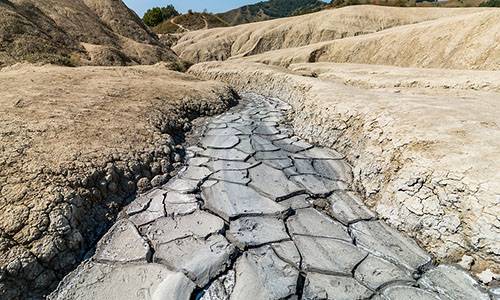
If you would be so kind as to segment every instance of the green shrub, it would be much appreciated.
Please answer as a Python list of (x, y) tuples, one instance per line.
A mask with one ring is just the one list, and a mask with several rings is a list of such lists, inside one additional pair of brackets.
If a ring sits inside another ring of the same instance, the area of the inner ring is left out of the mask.
[(173, 5), (169, 5), (165, 7), (155, 7), (148, 10), (147, 11), (144, 15), (143, 20), (145, 24), (151, 27), (157, 26), (159, 24), (165, 20), (169, 19), (175, 16), (176, 16), (180, 15)]
[(155, 26), (162, 22), (163, 20), (163, 16), (161, 10), (161, 8), (157, 7), (149, 9), (148, 9), (143, 18), (144, 23), (149, 26)]
[(166, 5), (168, 6), (164, 7), (161, 8), (164, 19), (165, 20), (169, 19), (176, 16), (179, 16), (179, 12), (177, 11), (173, 5)]
[(490, 0), (486, 1), (480, 4), (481, 7), (500, 7), (500, 0)]

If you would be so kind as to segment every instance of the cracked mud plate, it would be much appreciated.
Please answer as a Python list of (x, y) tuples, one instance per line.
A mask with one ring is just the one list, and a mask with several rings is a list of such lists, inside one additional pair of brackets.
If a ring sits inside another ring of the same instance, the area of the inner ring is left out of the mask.
[(352, 171), (341, 155), (333, 150), (315, 147), (293, 135), (293, 130), (282, 121), (290, 106), (252, 93), (243, 96), (242, 104), (231, 111), (207, 122), (199, 143), (193, 150), (186, 167), (178, 176), (161, 188), (139, 197), (124, 210), (126, 216), (107, 233), (100, 243), (94, 256), (65, 278), (49, 299), (200, 299), (204, 300), (345, 299), (466, 299), (490, 299), (477, 282), (466, 272), (450, 266), (432, 266), (430, 256), (411, 239), (386, 225), (364, 205), (359, 195), (349, 189), (352, 184)]

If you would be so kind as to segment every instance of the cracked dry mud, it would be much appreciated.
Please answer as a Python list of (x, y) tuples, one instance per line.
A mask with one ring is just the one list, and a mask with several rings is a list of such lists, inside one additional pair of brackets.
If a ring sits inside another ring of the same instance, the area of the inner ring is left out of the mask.
[(48, 299), (200, 299), (204, 300), (251, 299), (491, 299), (488, 294), (471, 275), (455, 266), (433, 264), (431, 256), (419, 247), (416, 242), (388, 226), (366, 207), (352, 189), (351, 169), (340, 154), (333, 150), (315, 147), (296, 137), (283, 120), (291, 107), (275, 99), (268, 99), (255, 94), (245, 94), (239, 107), (208, 121), (198, 144), (187, 149), (187, 165), (178, 176), (162, 187), (140, 196), (124, 210), (123, 216), (98, 244), (94, 256), (66, 277)]

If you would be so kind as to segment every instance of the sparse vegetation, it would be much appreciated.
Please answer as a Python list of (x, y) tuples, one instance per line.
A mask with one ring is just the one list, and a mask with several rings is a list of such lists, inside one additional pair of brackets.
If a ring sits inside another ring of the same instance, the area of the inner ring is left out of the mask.
[(161, 34), (176, 33), (186, 31), (198, 30), (206, 28), (223, 27), (230, 26), (221, 19), (215, 15), (210, 13), (205, 12), (201, 13), (191, 11), (186, 14), (179, 15), (169, 19), (162, 22), (158, 25), (152, 28), (156, 33)]
[(318, 0), (296, 0), (292, 1), (286, 0), (271, 0), (260, 2), (252, 5), (248, 5), (222, 13), (216, 14), (208, 13), (206, 9), (202, 12), (196, 12), (190, 9), (184, 14), (179, 14), (171, 4), (164, 8), (156, 7), (152, 8), (147, 11), (143, 18), (144, 23), (153, 29), (157, 34), (169, 34), (201, 29), (208, 28), (232, 26), (241, 24), (261, 21), (292, 16), (296, 16), (319, 11), (329, 6), (325, 2)]
[(148, 10), (145, 14), (143, 18), (144, 23), (149, 26), (153, 27), (158, 25), (164, 21), (176, 16), (180, 15), (173, 5), (168, 5), (165, 7), (155, 7)]
[(318, 11), (322, 9), (326, 6), (325, 2), (317, 0), (298, 0), (294, 1), (284, 0), (271, 0), (245, 6), (216, 15), (231, 25), (235, 25), (260, 21), (297, 15)]
[(330, 3), (329, 7), (333, 7), (337, 8), (342, 7), (354, 5), (360, 5), (367, 4), (387, 6), (406, 7), (412, 7), (416, 6), (417, 1), (413, 0), (332, 0)]
[(500, 0), (490, 0), (486, 1), (480, 4), (481, 7), (500, 7)]

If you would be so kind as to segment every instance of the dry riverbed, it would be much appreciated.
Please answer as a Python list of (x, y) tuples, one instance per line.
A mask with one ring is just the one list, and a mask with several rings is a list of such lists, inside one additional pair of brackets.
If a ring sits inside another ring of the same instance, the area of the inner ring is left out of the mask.
[[(224, 62), (199, 64), (192, 67), (190, 72), (201, 78), (221, 80), (239, 91), (252, 91), (283, 99), (293, 106), (296, 113), (292, 123), (296, 134), (311, 142), (333, 148), (344, 154), (353, 167), (356, 189), (362, 192), (366, 203), (390, 224), (414, 237), (441, 262), (462, 262), (482, 277), (484, 281), (494, 283), (498, 277), (500, 262), (500, 207), (499, 203), (500, 187), (500, 146), (498, 116), (500, 109), (499, 94), (491, 83), (483, 90), (470, 88), (453, 88), (452, 81), (464, 83), (463, 76), (468, 76), (471, 83), (485, 81), (484, 73), (475, 71), (448, 72), (445, 85), (432, 75), (441, 73), (437, 70), (429, 70), (427, 77), (422, 75), (417, 81), (434, 83), (428, 87), (374, 87), (350, 84), (332, 77), (341, 72), (332, 65), (327, 73), (325, 64), (303, 64), (299, 72), (261, 64)], [(402, 74), (403, 70), (387, 68), (384, 75), (374, 75), (386, 80), (392, 72)], [(363, 65), (360, 69), (380, 73), (380, 68)], [(311, 77), (314, 71), (320, 77), (325, 74), (330, 76), (321, 79)], [(370, 82), (365, 76), (361, 81)]]
[(423, 299), (467, 299), (490, 300), (487, 291), (469, 274), (459, 267), (434, 264), (432, 257), (407, 236), (388, 226), (363, 204), (358, 194), (354, 191), (352, 170), (343, 155), (333, 150), (312, 145), (297, 137), (285, 120), (292, 107), (283, 102), (253, 94), (242, 95), (242, 105), (203, 124), (200, 139), (195, 145), (187, 148), (187, 166), (168, 183), (136, 198), (123, 212), (120, 219), (98, 244), (95, 254), (64, 279), (58, 288), (49, 298), (53, 300), (127, 298), (133, 295), (140, 299), (213, 300), (244, 299)]

